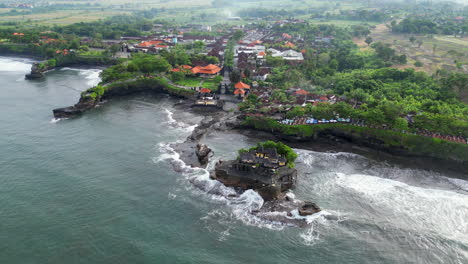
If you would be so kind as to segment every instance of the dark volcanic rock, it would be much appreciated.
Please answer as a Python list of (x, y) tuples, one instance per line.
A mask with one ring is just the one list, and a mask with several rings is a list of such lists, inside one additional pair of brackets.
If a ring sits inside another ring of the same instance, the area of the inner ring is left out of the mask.
[(299, 209), (299, 215), (304, 216), (311, 215), (315, 213), (319, 212), (322, 210), (316, 204), (312, 202), (306, 201)]
[(83, 112), (73, 106), (69, 107), (54, 109), (53, 112), (55, 118), (68, 118), (76, 116), (82, 113)]
[(258, 192), (265, 201), (276, 200), (281, 198), (284, 192), (294, 187), (297, 177), (297, 170), (286, 166), (278, 168), (274, 170), (262, 167), (253, 167), (249, 165), (245, 165), (236, 160), (229, 161), (219, 161), (216, 165), (215, 172), (212, 177), (227, 186), (238, 188), (245, 190), (252, 189)]
[(25, 77), (27, 80), (31, 80), (40, 79), (44, 77), (43, 73), (39, 72), (34, 72), (36, 73), (31, 72), (30, 74), (26, 74)]
[(44, 77), (43, 72), (45, 71), (40, 69), (39, 68), (39, 63), (33, 63), (32, 68), (31, 66), (31, 71), (30, 73), (25, 75), (25, 78), (29, 80), (38, 79), (40, 79)]
[(67, 118), (74, 117), (81, 114), (86, 111), (93, 108), (97, 105), (100, 100), (99, 98), (94, 99), (89, 97), (81, 97), (78, 103), (73, 106), (62, 108), (54, 109), (53, 112), (55, 118)]
[(207, 166), (210, 156), (210, 154), (213, 155), (212, 151), (207, 145), (203, 144), (197, 144), (196, 149), (196, 154), (201, 165), (205, 166), (206, 164)]

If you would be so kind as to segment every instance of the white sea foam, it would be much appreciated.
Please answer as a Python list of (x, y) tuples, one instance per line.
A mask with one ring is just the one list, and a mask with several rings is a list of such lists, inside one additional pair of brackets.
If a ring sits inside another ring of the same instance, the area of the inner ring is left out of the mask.
[(2, 57), (0, 57), (0, 72), (19, 72), (26, 73), (30, 72), (32, 64), (33, 63), (29, 60), (23, 59), (17, 60), (19, 59), (13, 59)]
[(166, 112), (167, 120), (168, 118), (167, 124), (174, 128), (183, 130), (183, 131), (187, 132), (191, 132), (198, 126), (196, 125), (190, 125), (186, 123), (175, 120), (173, 116), (174, 116), (174, 113), (168, 109), (166, 107), (164, 110), (165, 114)]
[(65, 119), (67, 118), (52, 118), (49, 123), (52, 124), (58, 123), (60, 121)]
[[(180, 158), (179, 154), (170, 147), (170, 144), (164, 144), (160, 143), (159, 148), (161, 153), (158, 158), (154, 159), (154, 162), (169, 161), (177, 172), (181, 173), (186, 181), (191, 183), (188, 188), (195, 193), (201, 195), (215, 203), (226, 204), (230, 210), (231, 214), (223, 216), (235, 220), (239, 220), (246, 224), (272, 229), (282, 229), (284, 224), (277, 222), (267, 221), (259, 217), (252, 214), (252, 212), (260, 209), (263, 205), (264, 201), (258, 193), (252, 190), (248, 190), (237, 196), (236, 192), (233, 188), (227, 187), (218, 181), (210, 179), (208, 170), (199, 168), (193, 168), (186, 165)], [(219, 217), (218, 213), (214, 214), (208, 214), (206, 218), (215, 217)]]
[(75, 71), (79, 72), (79, 75), (84, 77), (85, 81), (86, 79), (86, 84), (91, 87), (98, 85), (101, 81), (100, 75), (102, 71), (103, 70), (97, 69), (82, 69), (65, 67), (60, 70), (65, 71)]
[(447, 239), (464, 243), (468, 243), (468, 196), (452, 191), (422, 188), (413, 186), (400, 182), (367, 175), (355, 174), (347, 175), (339, 172), (335, 184), (353, 192), (362, 203), (371, 204), (374, 210), (378, 211), (379, 214), (385, 215), (385, 220), (378, 223), (380, 225), (425, 234), (436, 234)]

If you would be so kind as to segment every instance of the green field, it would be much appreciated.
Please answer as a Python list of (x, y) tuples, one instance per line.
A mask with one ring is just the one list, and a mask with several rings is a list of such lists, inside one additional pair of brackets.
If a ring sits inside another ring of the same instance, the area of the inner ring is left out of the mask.
[(186, 78), (186, 79), (179, 81), (175, 82), (176, 84), (189, 87), (199, 87), (200, 85), (201, 79), (197, 78)]
[[(128, 0), (97, 0), (92, 2), (86, 1), (71, 1), (60, 0), (47, 2), (52, 5), (68, 5), (63, 7), (37, 8), (32, 10), (16, 9), (17, 13), (9, 13), (13, 8), (0, 8), (0, 22), (21, 22), (26, 24), (51, 25), (65, 25), (80, 22), (88, 22), (106, 18), (116, 15), (123, 14), (129, 14), (140, 11), (147, 10), (154, 8), (158, 9), (157, 18), (164, 19), (174, 22), (181, 23), (193, 22), (200, 24), (214, 24), (218, 23), (239, 24), (244, 24), (248, 21), (230, 21), (226, 18), (233, 16), (242, 16), (242, 11), (253, 8), (277, 10), (297, 10), (321, 8), (325, 8), (330, 12), (337, 12), (336, 2), (310, 0), (294, 1), (290, 0), (254, 1), (232, 1), (230, 5), (226, 6), (212, 6), (216, 3), (211, 0), (176, 0), (166, 1), (142, 0), (129, 2)], [(361, 22), (353, 21), (335, 21), (313, 21), (313, 23), (320, 24), (324, 23), (341, 25), (350, 24), (358, 24)], [(362, 7), (359, 3), (348, 2), (340, 4), (339, 9), (350, 9)], [(309, 19), (311, 15), (297, 15), (296, 18)]]

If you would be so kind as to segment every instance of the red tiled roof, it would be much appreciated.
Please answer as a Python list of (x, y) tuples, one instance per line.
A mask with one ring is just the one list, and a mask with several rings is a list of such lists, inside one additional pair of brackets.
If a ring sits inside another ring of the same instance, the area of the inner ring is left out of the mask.
[(197, 74), (199, 73), (204, 74), (212, 74), (212, 75), (216, 74), (221, 71), (221, 67), (220, 69), (218, 66), (211, 64), (210, 65), (203, 67), (197, 66), (191, 69), (192, 73)]
[(293, 48), (296, 46), (292, 43), (288, 41), (285, 45), (286, 46)]
[(245, 94), (245, 91), (242, 89), (236, 89), (234, 92), (235, 95)]
[(175, 72), (179, 72), (182, 71), (178, 68), (174, 68), (170, 71)]
[(203, 88), (199, 91), (202, 93), (211, 93), (211, 90), (207, 88)]
[(291, 39), (292, 37), (292, 36), (286, 33), (284, 33), (283, 32), (282, 37), (285, 38)]
[(262, 51), (257, 54), (260, 56), (265, 56), (266, 54), (266, 53)]
[(301, 95), (307, 95), (308, 93), (308, 92), (302, 89), (297, 91), (296, 90), (296, 94)]
[(144, 41), (137, 45), (140, 47), (149, 47), (163, 43), (163, 41), (159, 40), (155, 40), (157, 41)]
[(250, 89), (250, 85), (246, 84), (242, 82), (239, 82), (235, 84), (235, 88), (238, 89)]

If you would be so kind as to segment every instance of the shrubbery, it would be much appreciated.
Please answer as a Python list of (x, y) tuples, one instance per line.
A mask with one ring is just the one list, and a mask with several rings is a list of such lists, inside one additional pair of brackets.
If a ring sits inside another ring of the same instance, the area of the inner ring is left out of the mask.
[(281, 142), (267, 141), (265, 142), (261, 142), (257, 144), (257, 146), (251, 148), (247, 150), (248, 149), (241, 149), (237, 152), (240, 154), (244, 152), (247, 152), (251, 150), (256, 150), (261, 147), (266, 148), (271, 148), (276, 149), (278, 154), (282, 155), (286, 158), (288, 167), (292, 168), (296, 167), (294, 162), (298, 156), (291, 147), (287, 146)]

